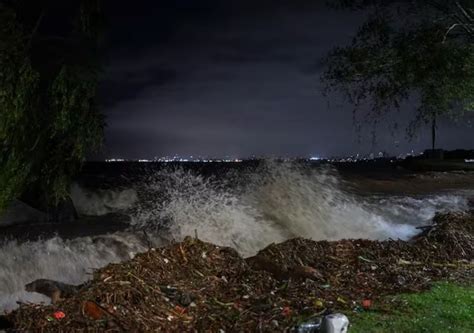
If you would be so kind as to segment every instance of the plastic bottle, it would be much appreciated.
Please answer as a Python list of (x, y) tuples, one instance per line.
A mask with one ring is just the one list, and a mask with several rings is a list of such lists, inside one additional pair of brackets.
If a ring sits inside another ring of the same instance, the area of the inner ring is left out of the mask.
[(298, 325), (293, 331), (293, 332), (298, 333), (316, 333), (320, 332), (320, 329), (322, 320), (321, 318), (317, 318), (312, 320)]
[(347, 333), (348, 331), (349, 325), (349, 321), (347, 317), (343, 314), (335, 313), (336, 314), (331, 314), (324, 317), (321, 324), (320, 331), (318, 332), (325, 333)]

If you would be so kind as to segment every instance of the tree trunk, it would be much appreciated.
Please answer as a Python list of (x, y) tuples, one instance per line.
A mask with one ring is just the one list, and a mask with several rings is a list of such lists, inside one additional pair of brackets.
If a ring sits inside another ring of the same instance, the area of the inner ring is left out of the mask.
[(436, 145), (436, 131), (437, 127), (436, 120), (436, 114), (434, 113), (432, 117), (432, 149), (434, 152)]

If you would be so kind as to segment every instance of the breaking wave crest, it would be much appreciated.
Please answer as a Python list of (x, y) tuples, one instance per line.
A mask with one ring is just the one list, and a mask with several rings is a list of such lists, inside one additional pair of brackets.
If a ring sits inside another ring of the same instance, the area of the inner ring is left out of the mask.
[(443, 205), (443, 199), (448, 200), (450, 210), (464, 209), (465, 200), (451, 196), (436, 198), (406, 199), (410, 203), (406, 206), (404, 198), (362, 198), (345, 191), (336, 173), (329, 169), (312, 169), (292, 164), (267, 162), (256, 172), (238, 174), (239, 180), (231, 179), (236, 176), (228, 173), (223, 177), (203, 177), (199, 173), (179, 168), (172, 170), (163, 170), (149, 176), (139, 191), (143, 194), (133, 219), (133, 224), (139, 227), (166, 232), (171, 239), (180, 240), (187, 236), (196, 234), (203, 240), (222, 245), (235, 247), (243, 256), (252, 255), (270, 243), (282, 241), (294, 237), (303, 237), (318, 240), (336, 240), (346, 238), (359, 238), (378, 239), (397, 238), (406, 239), (416, 234), (416, 226), (426, 224)]

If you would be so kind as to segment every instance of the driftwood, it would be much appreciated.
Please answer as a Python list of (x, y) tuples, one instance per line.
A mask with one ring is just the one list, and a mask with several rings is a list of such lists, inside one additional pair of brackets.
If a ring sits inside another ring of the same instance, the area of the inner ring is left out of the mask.
[(36, 292), (44, 295), (50, 298), (53, 304), (58, 302), (59, 300), (70, 297), (76, 294), (84, 285), (72, 285), (57, 281), (45, 279), (39, 279), (25, 285), (25, 290), (29, 292)]
[(256, 256), (246, 259), (247, 262), (253, 269), (258, 270), (266, 271), (272, 274), (276, 279), (283, 280), (291, 279), (302, 280), (310, 279), (311, 280), (316, 280), (316, 281), (324, 279), (323, 275), (317, 270), (311, 266), (303, 265), (298, 264), (291, 267), (284, 265), (278, 265), (273, 261), (261, 256), (256, 255)]

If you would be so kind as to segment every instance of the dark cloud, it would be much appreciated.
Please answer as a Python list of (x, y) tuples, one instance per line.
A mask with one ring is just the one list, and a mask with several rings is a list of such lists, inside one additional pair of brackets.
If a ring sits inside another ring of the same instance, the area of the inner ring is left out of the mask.
[[(255, 154), (295, 156), (316, 154), (333, 155), (381, 149), (394, 152), (426, 148), (429, 135), (422, 136), (411, 142), (407, 141), (403, 129), (391, 136), (386, 127), (381, 127), (377, 145), (373, 146), (369, 128), (359, 136), (352, 123), (352, 107), (344, 103), (340, 96), (323, 97), (320, 90), (319, 75), (323, 68), (320, 60), (331, 48), (348, 42), (364, 18), (349, 12), (332, 11), (324, 6), (324, 1), (242, 0), (182, 0), (164, 1), (144, 1), (142, 6), (121, 5), (114, 2), (108, 2), (111, 32), (108, 37), (110, 52), (102, 93), (108, 120), (106, 156), (143, 157), (179, 154), (219, 156), (230, 155), (247, 156)], [(461, 127), (452, 128), (447, 122), (442, 128), (440, 143), (449, 148), (472, 142), (472, 130)], [(409, 106), (402, 113), (389, 116), (387, 122), (399, 119), (405, 124), (413, 115)]]
[(115, 76), (110, 75), (101, 84), (100, 94), (102, 107), (103, 107), (110, 111), (118, 104), (124, 101), (132, 100), (137, 97), (137, 95), (151, 85), (155, 87), (163, 86), (177, 79), (177, 72), (174, 70), (162, 68), (146, 67), (145, 68), (124, 70), (118, 71)]

